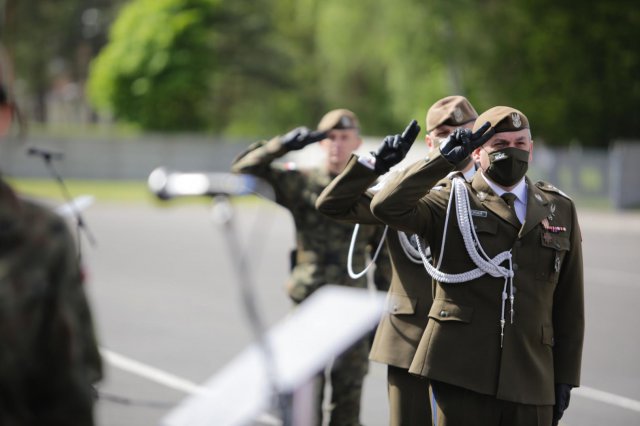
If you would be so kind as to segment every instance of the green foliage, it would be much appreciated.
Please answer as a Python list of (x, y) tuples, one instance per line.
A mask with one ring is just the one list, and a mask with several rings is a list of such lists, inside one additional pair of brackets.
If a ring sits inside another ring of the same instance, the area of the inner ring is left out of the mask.
[(138, 0), (126, 5), (112, 29), (110, 43), (94, 61), (88, 87), (89, 95), (98, 108), (111, 110), (117, 117), (140, 124), (143, 128), (157, 130), (178, 130), (203, 128), (207, 121), (203, 106), (207, 103), (209, 88), (208, 74), (215, 60), (211, 47), (211, 35), (207, 32), (208, 27), (215, 24), (219, 9), (218, 0)]
[[(236, 136), (266, 137), (299, 125), (314, 126), (326, 110), (344, 106), (358, 113), (365, 133), (379, 135), (400, 131), (412, 117), (422, 121), (429, 106), (439, 98), (456, 93), (467, 96), (479, 112), (495, 105), (510, 105), (522, 110), (530, 119), (534, 138), (557, 146), (577, 141), (585, 145), (604, 146), (616, 138), (637, 139), (640, 133), (640, 52), (636, 46), (640, 35), (640, 10), (634, 0), (597, 0), (593, 2), (538, 0), (426, 0), (187, 0), (130, 0), (118, 15), (107, 44), (92, 65), (88, 89), (95, 106), (146, 130), (204, 130)], [(73, 37), (78, 35), (83, 2), (111, 11), (121, 0), (59, 0), (52, 2), (7, 0), (8, 10), (28, 24), (9, 19), (4, 34), (16, 59), (16, 66), (40, 96), (51, 82), (47, 72), (59, 57), (72, 62)]]

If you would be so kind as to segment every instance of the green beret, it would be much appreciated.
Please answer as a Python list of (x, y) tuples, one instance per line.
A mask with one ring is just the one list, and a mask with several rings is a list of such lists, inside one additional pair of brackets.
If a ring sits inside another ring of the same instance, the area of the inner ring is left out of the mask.
[(482, 113), (477, 119), (474, 126), (473, 131), (477, 131), (485, 122), (490, 122), (496, 133), (505, 132), (512, 132), (530, 128), (528, 120), (526, 116), (522, 112), (511, 107), (503, 106), (496, 106)]
[(434, 103), (428, 111), (426, 117), (426, 131), (429, 133), (441, 125), (447, 125), (457, 127), (470, 122), (476, 119), (478, 115), (475, 109), (465, 97), (461, 96), (448, 96)]
[(318, 131), (327, 131), (335, 129), (359, 129), (359, 123), (357, 117), (352, 111), (345, 109), (335, 109), (325, 114), (320, 121), (317, 128)]

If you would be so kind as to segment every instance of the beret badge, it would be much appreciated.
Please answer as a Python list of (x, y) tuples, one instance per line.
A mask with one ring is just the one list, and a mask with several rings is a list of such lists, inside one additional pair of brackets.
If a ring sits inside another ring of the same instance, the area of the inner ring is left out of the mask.
[(517, 128), (521, 127), (522, 123), (522, 122), (519, 114), (515, 112), (512, 113), (511, 114), (511, 118), (513, 126), (513, 127)]

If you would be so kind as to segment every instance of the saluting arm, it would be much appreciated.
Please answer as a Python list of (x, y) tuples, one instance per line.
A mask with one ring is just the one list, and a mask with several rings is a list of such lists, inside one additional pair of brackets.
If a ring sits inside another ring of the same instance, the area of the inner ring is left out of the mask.
[(335, 219), (352, 223), (373, 224), (380, 224), (379, 220), (371, 213), (370, 206), (371, 194), (366, 192), (367, 188), (374, 183), (377, 177), (388, 172), (391, 168), (404, 159), (420, 131), (420, 126), (413, 119), (401, 134), (386, 136), (378, 148), (365, 161), (370, 167), (360, 163), (360, 158), (353, 154), (344, 171), (325, 189), (316, 202), (316, 208), (323, 213)]
[(384, 223), (394, 228), (410, 234), (425, 235), (425, 228), (427, 224), (423, 218), (431, 216), (429, 204), (422, 199), (436, 183), (450, 172), (455, 167), (439, 153), (435, 153), (428, 159), (420, 160), (392, 179), (373, 197), (371, 207), (373, 214)]
[(275, 137), (268, 141), (263, 141), (257, 142), (251, 145), (234, 160), (231, 167), (232, 172), (250, 174), (264, 178), (268, 178), (270, 174), (270, 165), (274, 160), (283, 156), (289, 151), (282, 143), (280, 137)]
[(322, 213), (336, 220), (351, 223), (374, 224), (382, 223), (371, 213), (370, 206), (372, 195), (366, 191), (378, 178), (378, 174), (358, 161), (358, 156), (354, 154), (344, 170), (325, 188), (316, 201), (316, 208)]
[(387, 225), (408, 233), (413, 233), (424, 236), (428, 225), (428, 219), (432, 214), (428, 199), (421, 200), (435, 184), (456, 166), (469, 157), (472, 152), (492, 137), (495, 131), (488, 121), (474, 133), (468, 129), (459, 128), (452, 132), (440, 145), (440, 149), (427, 161), (421, 160), (403, 174), (385, 186), (372, 200), (372, 212)]

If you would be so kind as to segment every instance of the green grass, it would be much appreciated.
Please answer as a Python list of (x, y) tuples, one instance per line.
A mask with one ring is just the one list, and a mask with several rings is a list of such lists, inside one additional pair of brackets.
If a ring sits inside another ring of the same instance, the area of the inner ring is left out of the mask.
[[(92, 195), (98, 200), (112, 202), (152, 202), (154, 198), (143, 181), (106, 181), (72, 180), (65, 180), (65, 182), (72, 197), (83, 195)], [(50, 179), (7, 179), (16, 191), (22, 194), (38, 198), (63, 199), (62, 191), (58, 183)]]
[[(92, 195), (97, 202), (132, 204), (153, 204), (161, 207), (165, 207), (183, 204), (209, 204), (212, 200), (207, 197), (191, 197), (171, 200), (167, 202), (157, 199), (148, 189), (146, 181), (118, 181), (78, 180), (69, 179), (64, 181), (72, 198), (84, 195)], [(58, 183), (50, 179), (21, 179), (9, 178), (6, 179), (17, 192), (26, 196), (61, 201), (65, 201)], [(233, 200), (252, 204), (258, 202), (257, 197), (249, 196), (243, 196)]]

